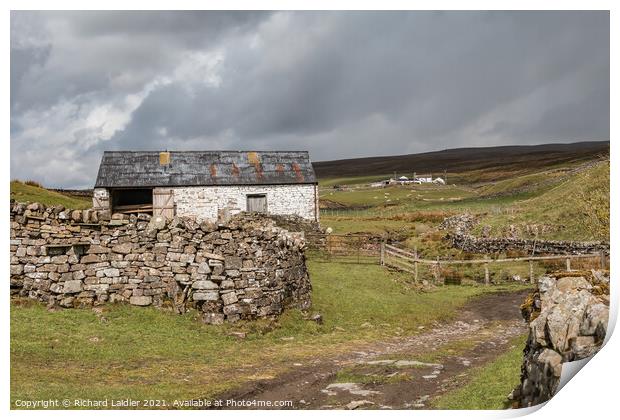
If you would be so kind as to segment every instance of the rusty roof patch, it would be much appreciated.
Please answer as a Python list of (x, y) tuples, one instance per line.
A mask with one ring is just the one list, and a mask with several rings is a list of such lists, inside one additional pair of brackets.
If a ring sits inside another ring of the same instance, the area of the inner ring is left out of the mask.
[(240, 175), (240, 171), (238, 166), (233, 162), (232, 164), (232, 168), (231, 172), (233, 176), (238, 178)]
[(304, 176), (302, 172), (301, 167), (297, 162), (293, 162), (292, 165), (293, 170), (295, 174), (295, 177), (298, 182), (303, 182), (304, 180)]

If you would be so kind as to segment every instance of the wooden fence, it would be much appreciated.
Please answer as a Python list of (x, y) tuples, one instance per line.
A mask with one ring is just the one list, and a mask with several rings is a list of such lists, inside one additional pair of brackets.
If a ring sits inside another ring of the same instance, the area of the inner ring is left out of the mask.
[(366, 234), (306, 234), (307, 245), (310, 251), (319, 252), (318, 256), (327, 259), (338, 259), (339, 262), (362, 263), (378, 264), (379, 260), (381, 244), (381, 238)]
[(419, 258), (417, 252), (405, 250), (382, 242), (380, 252), (380, 261), (381, 265), (389, 266), (413, 274), (414, 281), (418, 282), (419, 264), (432, 266), (435, 279), (439, 283), (442, 266), (450, 265), (473, 264), (482, 264), (484, 268), (485, 283), (487, 286), (490, 282), (489, 263), (496, 263), (521, 262), (529, 262), (529, 272), (530, 282), (534, 284), (534, 261), (555, 260), (565, 260), (566, 270), (571, 272), (571, 260), (583, 258), (598, 258), (602, 269), (606, 269), (606, 255), (603, 250), (599, 253), (567, 255), (533, 256), (510, 258), (501, 258), (493, 259), (486, 257), (482, 259), (460, 260), (441, 260), (438, 258), (434, 260)]

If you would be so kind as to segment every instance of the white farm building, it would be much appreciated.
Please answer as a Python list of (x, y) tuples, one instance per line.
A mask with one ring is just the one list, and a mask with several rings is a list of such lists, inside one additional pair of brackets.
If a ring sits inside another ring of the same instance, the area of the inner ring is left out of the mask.
[(308, 152), (272, 151), (176, 151), (165, 152), (105, 151), (102, 158), (93, 194), (93, 207), (97, 210), (113, 213), (148, 213), (169, 218), (176, 216), (193, 216), (200, 220), (219, 221), (239, 212), (251, 211), (282, 215), (297, 215), (309, 220), (318, 220), (318, 185)]

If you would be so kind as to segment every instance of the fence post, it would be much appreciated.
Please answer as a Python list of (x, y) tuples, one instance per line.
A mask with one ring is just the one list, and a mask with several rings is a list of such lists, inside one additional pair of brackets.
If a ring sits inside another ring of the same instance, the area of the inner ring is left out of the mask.
[(566, 258), (566, 271), (571, 271), (571, 262), (570, 257), (568, 258)]
[(535, 281), (534, 276), (533, 260), (530, 259), (529, 262), (529, 269), (530, 283), (533, 284), (534, 284)]
[[(488, 286), (490, 282), (489, 270), (488, 261), (485, 261), (484, 265), (485, 279), (485, 285)], [(486, 254), (483, 259), (488, 260), (488, 256)]]
[(415, 247), (414, 250), (414, 254), (415, 258), (414, 263), (414, 282), (417, 283), (418, 281), (418, 263), (417, 259), (418, 259), (417, 247)]
[(332, 254), (332, 246), (331, 235), (329, 234), (327, 235), (328, 247), (328, 259), (331, 260)]
[(604, 270), (606, 269), (606, 260), (605, 251), (601, 250), (600, 253), (600, 257), (601, 269)]
[(384, 240), (381, 244), (380, 251), (380, 265), (383, 266), (385, 265), (385, 242)]

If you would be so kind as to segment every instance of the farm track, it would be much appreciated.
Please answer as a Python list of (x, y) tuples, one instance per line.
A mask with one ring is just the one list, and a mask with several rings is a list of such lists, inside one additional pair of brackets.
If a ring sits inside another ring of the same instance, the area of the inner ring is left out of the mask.
[(430, 404), (434, 398), (464, 383), (472, 369), (484, 365), (509, 349), (511, 340), (526, 332), (526, 326), (521, 317), (519, 308), (528, 291), (493, 293), (474, 299), (462, 308), (457, 319), (447, 323), (433, 325), (430, 329), (414, 336), (404, 337), (394, 337), (388, 340), (376, 342), (334, 358), (318, 358), (301, 363), (293, 363), (289, 370), (274, 379), (253, 382), (219, 396), (221, 400), (292, 401), (292, 409), (412, 409), (433, 408)]

